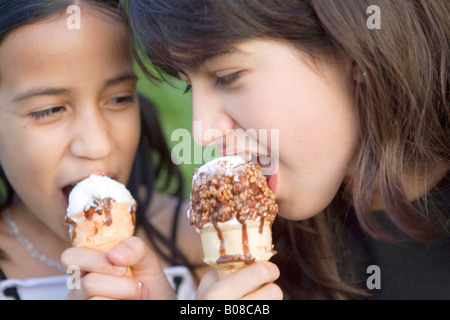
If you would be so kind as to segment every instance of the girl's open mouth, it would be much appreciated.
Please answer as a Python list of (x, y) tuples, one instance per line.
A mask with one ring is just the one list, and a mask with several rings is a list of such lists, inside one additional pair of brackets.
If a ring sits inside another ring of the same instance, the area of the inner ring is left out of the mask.
[(110, 177), (112, 179), (116, 179), (117, 176), (111, 171), (105, 170), (101, 171), (99, 171), (88, 174), (83, 176), (76, 181), (72, 181), (72, 183), (65, 186), (60, 189), (60, 197), (65, 209), (67, 209), (69, 204), (69, 196), (71, 192), (76, 185), (76, 184), (90, 176), (91, 174), (102, 175)]
[(64, 207), (66, 210), (68, 207), (68, 203), (69, 195), (73, 188), (74, 188), (75, 184), (71, 184), (66, 186), (61, 189), (61, 195)]

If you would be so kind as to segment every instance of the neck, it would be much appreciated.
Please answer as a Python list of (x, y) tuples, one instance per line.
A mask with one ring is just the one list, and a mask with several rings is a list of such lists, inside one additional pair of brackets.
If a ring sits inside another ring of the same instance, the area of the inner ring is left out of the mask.
[[(60, 257), (63, 251), (70, 246), (69, 242), (58, 235), (44, 222), (34, 215), (21, 201), (17, 201), (8, 209), (11, 217), (14, 223), (20, 232), (33, 246), (39, 253), (44, 255), (52, 260), (60, 261)], [(23, 278), (44, 276), (57, 275), (61, 273), (32, 257), (30, 253), (25, 248), (23, 244), (19, 242), (17, 238), (10, 235), (7, 227), (1, 218), (1, 227), (0, 232), (2, 247), (9, 259), (1, 262), (1, 266), (5, 273), (10, 278)]]
[(54, 239), (58, 243), (65, 243), (65, 245), (70, 245), (68, 238), (64, 238), (56, 232), (54, 230), (44, 219), (41, 219), (33, 212), (21, 201), (19, 200), (12, 205), (9, 210), (12, 217), (18, 226), (21, 231), (25, 236), (31, 240), (34, 237), (40, 238), (45, 237), (50, 239)]

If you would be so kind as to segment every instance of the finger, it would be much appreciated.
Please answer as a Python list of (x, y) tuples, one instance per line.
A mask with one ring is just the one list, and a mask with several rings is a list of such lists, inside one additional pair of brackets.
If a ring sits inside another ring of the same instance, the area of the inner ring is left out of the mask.
[(67, 299), (75, 299), (79, 300), (92, 299), (110, 299), (133, 300), (138, 300), (147, 298), (146, 293), (141, 282), (132, 277), (114, 276), (97, 273), (89, 273), (81, 279), (80, 287), (76, 289), (72, 289)]
[(94, 272), (107, 274), (114, 275), (124, 275), (127, 270), (126, 266), (116, 265), (112, 264), (105, 253), (89, 249), (83, 248), (77, 248), (73, 247), (64, 251), (61, 257), (61, 261), (63, 265), (67, 268), (70, 266), (77, 266), (81, 270), (85, 272)]
[(214, 284), (218, 281), (218, 275), (216, 270), (211, 270), (206, 273), (203, 276), (197, 290), (195, 299), (203, 299), (200, 297), (203, 297), (206, 291)]
[(273, 283), (270, 283), (265, 285), (253, 292), (249, 294), (242, 298), (242, 300), (282, 300), (283, 298), (283, 293), (279, 286)]
[(144, 287), (149, 289), (149, 299), (175, 299), (176, 296), (162, 269), (158, 256), (147, 247), (143, 240), (137, 237), (130, 237), (113, 249), (107, 254), (108, 259), (113, 265), (126, 266), (131, 266), (134, 277), (138, 279), (143, 283)]
[[(261, 262), (253, 264), (234, 273), (228, 277), (211, 285), (210, 287), (203, 292), (201, 296), (199, 294), (198, 298), (211, 300), (224, 299), (240, 299), (257, 290), (265, 284), (275, 281), (279, 276), (279, 271), (276, 265), (270, 262)], [(207, 279), (207, 281), (212, 281), (212, 279)]]

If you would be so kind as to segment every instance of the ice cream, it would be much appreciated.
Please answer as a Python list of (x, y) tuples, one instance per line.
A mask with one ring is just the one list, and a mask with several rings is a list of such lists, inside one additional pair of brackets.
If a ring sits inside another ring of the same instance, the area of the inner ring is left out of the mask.
[(216, 268), (220, 279), (252, 263), (262, 261), (267, 261), (274, 255), (271, 227), (278, 211), (274, 195), (267, 185), (266, 177), (261, 174), (260, 165), (249, 163), (239, 156), (229, 156), (213, 160), (196, 170), (193, 179), (190, 206), (188, 216), (191, 224), (197, 228), (201, 235), (204, 254), (204, 262)]
[[(90, 175), (89, 177), (77, 183), (69, 195), (67, 213), (65, 220), (73, 246), (93, 249), (98, 251), (107, 252), (119, 244), (127, 238), (133, 235), (135, 226), (135, 222), (136, 202), (124, 185), (106, 176), (94, 175)], [(131, 276), (131, 270), (127, 273)]]

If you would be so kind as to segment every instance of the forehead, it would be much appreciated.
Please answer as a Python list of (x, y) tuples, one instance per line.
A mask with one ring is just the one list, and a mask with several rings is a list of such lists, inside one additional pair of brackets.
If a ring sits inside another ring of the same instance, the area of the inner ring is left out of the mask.
[(80, 29), (70, 29), (67, 24), (70, 14), (59, 14), (38, 22), (23, 26), (11, 32), (0, 44), (0, 85), (20, 75), (27, 75), (20, 80), (25, 80), (37, 77), (42, 79), (51, 78), (51, 74), (63, 73), (65, 71), (77, 72), (77, 68), (81, 64), (90, 65), (93, 69), (110, 65), (109, 70), (117, 65), (132, 64), (131, 53), (125, 29), (120, 22), (100, 11), (93, 8), (82, 7), (80, 18)]
[(168, 64), (172, 66), (177, 72), (185, 73), (189, 73), (198, 71), (200, 67), (207, 65), (212, 64), (222, 59), (229, 57), (236, 57), (236, 58), (249, 56), (249, 52), (246, 51), (240, 48), (240, 43), (237, 43), (215, 48), (211, 48), (201, 53), (195, 54), (192, 52), (187, 53), (185, 52), (181, 53), (177, 51), (170, 51), (171, 60)]

